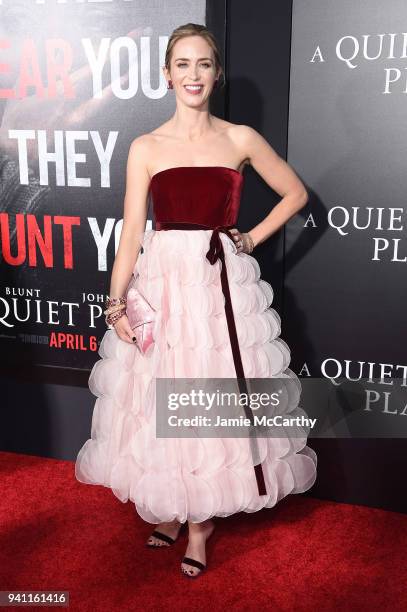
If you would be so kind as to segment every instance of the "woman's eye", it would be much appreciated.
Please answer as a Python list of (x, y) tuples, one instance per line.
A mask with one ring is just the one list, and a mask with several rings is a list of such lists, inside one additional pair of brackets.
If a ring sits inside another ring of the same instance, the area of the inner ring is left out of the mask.
[[(210, 64), (206, 62), (207, 63), (202, 63), (201, 65), (206, 67), (209, 68), (211, 67), (211, 64)], [(178, 67), (182, 67), (188, 65), (185, 63), (181, 63), (176, 66)]]

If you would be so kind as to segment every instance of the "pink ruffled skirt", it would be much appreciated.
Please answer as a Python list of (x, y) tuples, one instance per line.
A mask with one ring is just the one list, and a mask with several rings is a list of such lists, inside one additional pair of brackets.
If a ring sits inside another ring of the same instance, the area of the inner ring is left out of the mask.
[[(135, 345), (122, 341), (114, 330), (106, 330), (99, 348), (100, 358), (94, 365), (89, 378), (89, 388), (96, 398), (92, 420), (91, 436), (79, 451), (75, 466), (75, 476), (81, 482), (109, 487), (122, 502), (132, 501), (138, 513), (145, 521), (155, 524), (172, 520), (200, 522), (214, 516), (224, 517), (241, 511), (254, 512), (266, 507), (271, 508), (287, 494), (305, 492), (315, 483), (317, 459), (315, 452), (306, 445), (307, 437), (258, 438), (260, 456), (268, 494), (259, 497), (248, 438), (156, 438), (155, 409), (155, 378), (232, 378), (236, 376), (226, 318), (220, 276), (220, 260), (213, 265), (206, 259), (211, 230), (149, 230), (144, 233), (143, 245), (134, 270), (134, 282), (157, 312), (153, 335), (155, 340), (144, 356)], [(246, 378), (290, 378), (301, 389), (297, 375), (289, 369), (290, 349), (280, 337), (280, 317), (272, 307), (273, 293), (271, 285), (260, 278), (260, 268), (255, 258), (245, 253), (237, 254), (235, 245), (225, 234), (221, 234), (240, 351)], [(290, 408), (290, 416), (304, 414), (298, 405)]]

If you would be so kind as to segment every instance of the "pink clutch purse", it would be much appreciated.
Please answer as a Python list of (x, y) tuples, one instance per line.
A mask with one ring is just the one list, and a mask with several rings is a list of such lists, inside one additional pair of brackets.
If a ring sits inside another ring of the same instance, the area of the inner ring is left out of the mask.
[(146, 352), (150, 345), (154, 342), (153, 333), (156, 312), (142, 294), (131, 283), (127, 292), (126, 314), (135, 336), (137, 345), (142, 354)]

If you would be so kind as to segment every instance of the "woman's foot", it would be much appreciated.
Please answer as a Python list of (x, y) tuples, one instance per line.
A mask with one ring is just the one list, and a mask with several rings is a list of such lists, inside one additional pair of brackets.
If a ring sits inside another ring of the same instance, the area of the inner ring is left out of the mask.
[(157, 525), (154, 531), (158, 531), (159, 533), (169, 537), (171, 541), (165, 541), (165, 539), (159, 537), (151, 534), (146, 543), (147, 546), (153, 547), (170, 546), (177, 538), (181, 529), (182, 525), (180, 522), (175, 520), (176, 521), (161, 523)]
[[(200, 523), (193, 523), (189, 522), (189, 541), (184, 558), (190, 558), (205, 566), (206, 564), (206, 542), (212, 533), (215, 527), (215, 523), (209, 519)], [(181, 564), (181, 569), (184, 574), (194, 577), (201, 573), (203, 569), (191, 565), (183, 561)]]

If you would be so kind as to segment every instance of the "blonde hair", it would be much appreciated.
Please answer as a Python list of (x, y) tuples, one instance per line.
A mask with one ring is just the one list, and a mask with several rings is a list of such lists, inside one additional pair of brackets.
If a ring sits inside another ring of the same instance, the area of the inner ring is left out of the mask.
[(215, 61), (216, 72), (220, 71), (219, 78), (223, 78), (222, 83), (217, 85), (223, 87), (225, 83), (225, 77), (217, 42), (212, 32), (203, 25), (192, 23), (187, 23), (176, 28), (172, 33), (169, 39), (165, 56), (165, 65), (168, 71), (170, 70), (170, 63), (174, 46), (177, 41), (185, 37), (197, 35), (203, 37), (208, 43), (213, 50)]

